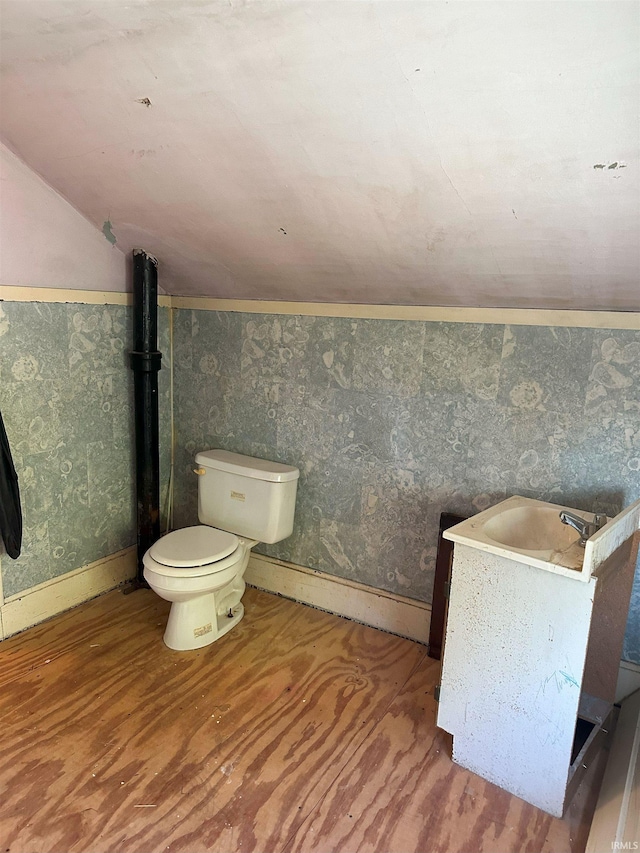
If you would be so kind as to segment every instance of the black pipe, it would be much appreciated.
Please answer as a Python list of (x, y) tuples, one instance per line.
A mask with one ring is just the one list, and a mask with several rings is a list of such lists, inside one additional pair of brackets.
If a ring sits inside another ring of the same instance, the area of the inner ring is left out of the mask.
[(143, 557), (147, 550), (160, 536), (159, 424), (158, 417), (158, 372), (161, 368), (162, 353), (157, 350), (157, 260), (140, 249), (134, 249), (133, 254), (133, 349), (130, 353), (130, 365), (134, 373), (137, 520), (137, 552), (138, 568), (134, 588), (148, 587), (143, 575)]

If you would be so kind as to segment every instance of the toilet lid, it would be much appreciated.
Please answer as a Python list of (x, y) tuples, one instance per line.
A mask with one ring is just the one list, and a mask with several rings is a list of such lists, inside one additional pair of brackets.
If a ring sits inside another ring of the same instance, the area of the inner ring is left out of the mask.
[(233, 534), (203, 525), (199, 525), (174, 531), (158, 540), (149, 550), (149, 554), (154, 560), (163, 565), (180, 568), (188, 568), (210, 564), (223, 559), (233, 553), (238, 546), (238, 537)]

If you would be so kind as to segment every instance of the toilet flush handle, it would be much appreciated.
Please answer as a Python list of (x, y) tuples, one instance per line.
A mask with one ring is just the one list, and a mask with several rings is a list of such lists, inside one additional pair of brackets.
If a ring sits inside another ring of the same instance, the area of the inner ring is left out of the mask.
[(194, 468), (193, 471), (196, 475), (202, 476), (206, 474), (206, 469), (202, 467), (198, 468)]

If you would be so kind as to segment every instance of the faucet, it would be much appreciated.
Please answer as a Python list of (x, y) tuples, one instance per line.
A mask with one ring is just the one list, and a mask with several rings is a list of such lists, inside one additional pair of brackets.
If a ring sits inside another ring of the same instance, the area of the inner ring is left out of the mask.
[(576, 530), (580, 535), (580, 546), (585, 547), (587, 540), (607, 523), (607, 516), (603, 514), (595, 514), (592, 523), (582, 517), (563, 509), (559, 514), (561, 522), (570, 526)]

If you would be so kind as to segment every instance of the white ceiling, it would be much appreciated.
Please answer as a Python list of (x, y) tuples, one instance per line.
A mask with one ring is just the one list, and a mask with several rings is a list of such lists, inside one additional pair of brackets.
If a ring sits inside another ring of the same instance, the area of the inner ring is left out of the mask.
[(2, 139), (99, 228), (113, 234), (124, 252), (139, 245), (160, 258), (162, 287), (172, 294), (271, 299), (411, 304), (640, 310), (640, 189), (639, 185), (640, 7), (636, 2), (483, 2), (434, 2), (319, 0), (296, 2), (217, 0), (2, 0)]

